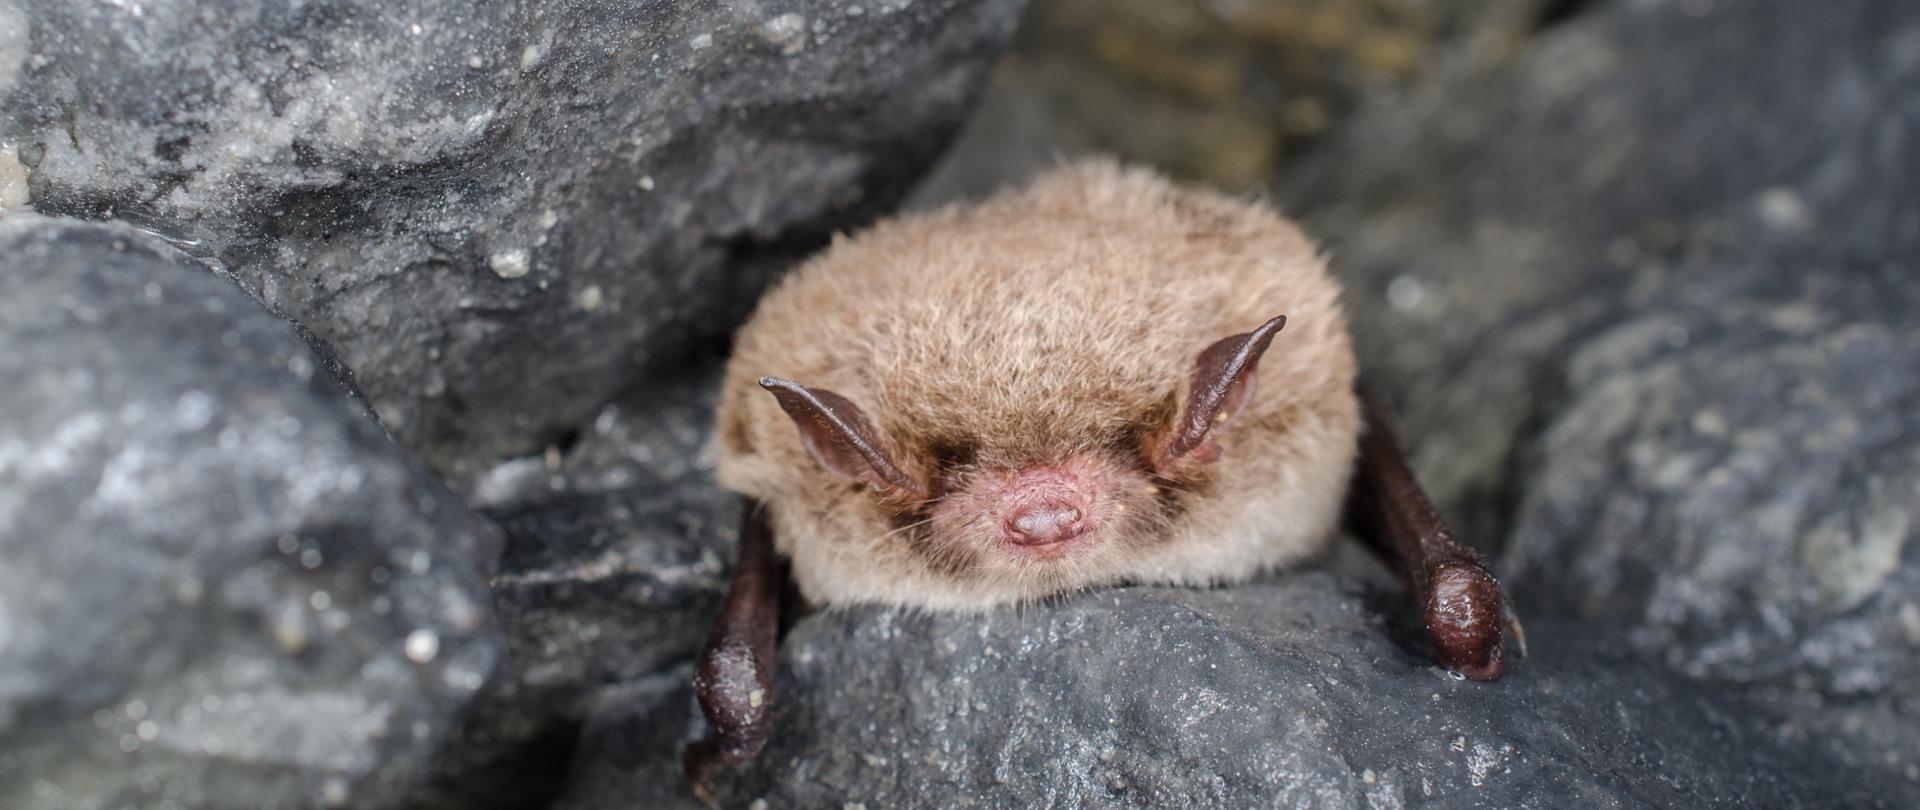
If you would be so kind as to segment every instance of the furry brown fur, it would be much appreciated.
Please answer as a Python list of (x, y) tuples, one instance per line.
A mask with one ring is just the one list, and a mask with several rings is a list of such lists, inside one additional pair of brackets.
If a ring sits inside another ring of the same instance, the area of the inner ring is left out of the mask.
[[(1353, 461), (1360, 421), (1352, 353), (1334, 284), (1308, 238), (1266, 206), (1173, 186), (1151, 174), (1097, 161), (1069, 166), (981, 204), (896, 219), (836, 242), (769, 293), (740, 332), (726, 374), (718, 420), (719, 478), (726, 487), (766, 503), (780, 549), (808, 599), (828, 606), (868, 602), (946, 609), (976, 609), (1091, 586), (1123, 582), (1201, 584), (1241, 580), (1312, 553), (1331, 537)], [(794, 423), (756, 382), (766, 374), (836, 391), (865, 411), (894, 462), (926, 480), (948, 480), (947, 495), (910, 520), (867, 489), (825, 472), (806, 451)], [(1278, 313), (1289, 319), (1258, 366), (1258, 385), (1245, 409), (1214, 437), (1225, 455), (1165, 482), (1140, 463), (1142, 444), (1165, 435), (1185, 398), (1197, 355), (1216, 340), (1252, 329)], [(972, 516), (985, 506), (972, 503), (1020, 468), (1037, 463), (1070, 470), (1097, 485), (1100, 527), (1087, 547), (1056, 560), (1011, 554)]]

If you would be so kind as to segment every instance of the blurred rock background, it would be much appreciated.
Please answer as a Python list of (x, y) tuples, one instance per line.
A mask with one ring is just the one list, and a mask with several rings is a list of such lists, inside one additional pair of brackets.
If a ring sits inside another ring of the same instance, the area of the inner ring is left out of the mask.
[(1899, 0), (1038, 0), (299, 4), (238, 0), (169, 7), (0, 0), (0, 207), (0, 239), (0, 492), (0, 807), (689, 807), (673, 754), (701, 730), (685, 681), (732, 560), (735, 504), (710, 484), (701, 454), (724, 338), (768, 279), (830, 234), (894, 208), (971, 200), (1077, 154), (1111, 153), (1194, 182), (1270, 198), (1323, 241), (1344, 284), (1369, 386), (1395, 414), (1421, 474), (1465, 538), (1496, 560), (1530, 626), (1535, 653), (1495, 685), (1454, 681), (1431, 666), (1406, 600), (1360, 556), (1229, 591), (1120, 589), (978, 620), (866, 611), (801, 620), (785, 644), (774, 744), (718, 787), (724, 807), (1915, 806), (1920, 794), (1920, 289), (1911, 282), (1920, 233), (1920, 9)]

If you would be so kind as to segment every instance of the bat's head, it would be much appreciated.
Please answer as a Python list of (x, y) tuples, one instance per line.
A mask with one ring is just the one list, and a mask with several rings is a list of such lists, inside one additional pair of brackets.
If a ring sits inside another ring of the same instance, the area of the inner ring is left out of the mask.
[(891, 435), (879, 425), (903, 421), (874, 417), (850, 399), (826, 388), (771, 376), (758, 380), (792, 422), (819, 478), (859, 492), (849, 506), (858, 511), (887, 517), (882, 545), (848, 545), (889, 557), (910, 556), (921, 566), (948, 578), (980, 581), (983, 601), (1049, 593), (1106, 578), (1118, 562), (1136, 557), (1169, 535), (1193, 489), (1208, 485), (1209, 470), (1224, 452), (1215, 440), (1229, 429), (1255, 393), (1258, 363), (1287, 320), (1277, 316), (1248, 332), (1222, 337), (1188, 360), (1186, 379), (1167, 380), (1166, 390), (1179, 391), (1177, 399), (1152, 402), (1098, 437), (1029, 435), (1046, 426), (1006, 424), (1003, 430), (986, 430), (969, 443), (939, 441), (939, 430), (912, 431), (926, 436)]
[(1351, 471), (1359, 426), (1354, 360), (1334, 282), (1310, 240), (1266, 206), (1178, 188), (1151, 174), (1094, 161), (1064, 169), (979, 204), (897, 218), (836, 242), (771, 289), (736, 336), (717, 415), (715, 440), (719, 483), (763, 503), (801, 592), (821, 604), (881, 603), (951, 609), (981, 608), (1120, 582), (1198, 584), (1237, 580), (1311, 554), (1329, 539)]

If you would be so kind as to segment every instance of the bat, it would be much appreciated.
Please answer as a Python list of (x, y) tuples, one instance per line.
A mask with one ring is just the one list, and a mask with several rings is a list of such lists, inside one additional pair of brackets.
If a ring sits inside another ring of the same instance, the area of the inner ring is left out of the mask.
[(785, 594), (822, 608), (869, 603), (965, 613), (1120, 583), (1206, 586), (1235, 583), (1302, 560), (1326, 548), (1343, 523), (1388, 561), (1421, 607), (1440, 665), (1471, 679), (1496, 680), (1506, 668), (1504, 628), (1524, 650), (1524, 638), (1497, 581), (1472, 551), (1458, 544), (1418, 484), (1380, 413), (1356, 393), (1356, 363), (1335, 283), (1313, 242), (1267, 206), (1177, 186), (1151, 173), (1097, 160), (1070, 165), (981, 203), (893, 219), (834, 243), (772, 288), (738, 334), (724, 376), (716, 423), (719, 482), (748, 500), (735, 579), (697, 668), (694, 684), (711, 732), (682, 755), (688, 781), (703, 799), (712, 769), (752, 758), (770, 734), (775, 650)]

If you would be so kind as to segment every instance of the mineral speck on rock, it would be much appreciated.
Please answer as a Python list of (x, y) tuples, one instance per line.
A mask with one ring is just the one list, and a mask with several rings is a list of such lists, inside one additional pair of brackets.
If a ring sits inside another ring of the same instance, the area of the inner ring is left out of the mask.
[(0, 210), (24, 208), (29, 200), (29, 176), (26, 167), (20, 162), (16, 149), (10, 145), (0, 143)]

